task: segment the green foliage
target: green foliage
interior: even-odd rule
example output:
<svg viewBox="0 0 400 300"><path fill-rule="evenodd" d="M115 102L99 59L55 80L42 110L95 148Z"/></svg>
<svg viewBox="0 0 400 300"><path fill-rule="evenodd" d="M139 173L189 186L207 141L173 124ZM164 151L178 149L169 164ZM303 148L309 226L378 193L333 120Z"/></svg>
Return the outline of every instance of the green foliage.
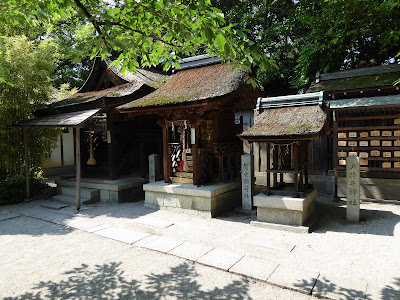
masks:
<svg viewBox="0 0 400 300"><path fill-rule="evenodd" d="M70 84L71 83L65 83L60 85L60 88L58 92L57 99L55 100L56 102L59 101L63 100L73 95L78 92L78 89L75 87L71 89Z"/></svg>
<svg viewBox="0 0 400 300"><path fill-rule="evenodd" d="M63 20L82 18L91 23L96 31L96 35L86 36L83 40L85 45L91 49L90 54L91 58L97 55L104 57L114 51L121 53L115 64L121 65L121 71L127 70L134 71L140 65L146 67L155 66L162 62L166 71L177 63L180 58L198 53L200 48L204 53L214 54L224 59L229 59L236 62L244 68L250 71L252 66L258 66L265 69L270 68L273 63L247 37L243 31L235 28L232 24L227 24L220 10L211 6L211 0L199 0L195 1L177 0L173 1L161 0L135 0L117 1L77 0L73 1L63 0L48 1L34 0L10 0L0 8L0 23L5 21L3 15L8 14L7 19L12 20L16 24L33 24L48 23L55 24ZM89 53L76 47L74 57L78 59Z"/></svg>
<svg viewBox="0 0 400 300"><path fill-rule="evenodd" d="M287 0L276 0L272 1L258 0L217 0L217 6L223 10L228 22L238 23L237 27L249 31L250 37L261 51L277 62L278 68L258 71L257 76L267 89L275 88L275 90L268 90L269 94L290 92L287 87L298 89L306 88L309 83L314 80L316 71L329 72L358 67L377 65L384 63L390 60L394 61L400 47L400 2L396 0L381 1L377 0L301 0L297 1Z"/></svg>
<svg viewBox="0 0 400 300"><path fill-rule="evenodd" d="M16 174L23 174L24 160L24 145L22 128L14 126L17 122L28 119L33 118L33 111L44 106L49 100L53 93L53 89L50 83L50 76L56 67L57 57L54 45L48 40L37 42L30 41L24 36L18 36L14 37L0 37L0 54L2 58L0 61L0 67L8 70L4 77L5 80L14 84L12 86L5 83L0 83L0 171ZM59 130L36 128L28 128L29 136L29 151L31 167L36 168L41 165L42 158L46 152L50 151L54 144Z"/></svg>
<svg viewBox="0 0 400 300"><path fill-rule="evenodd" d="M0 172L0 205L5 204L13 204L21 202L25 199L26 193L26 177L18 173L12 173ZM46 186L42 182L43 177L37 175L42 173L38 172L31 172L35 174L30 180L30 188L33 195L37 194Z"/></svg>

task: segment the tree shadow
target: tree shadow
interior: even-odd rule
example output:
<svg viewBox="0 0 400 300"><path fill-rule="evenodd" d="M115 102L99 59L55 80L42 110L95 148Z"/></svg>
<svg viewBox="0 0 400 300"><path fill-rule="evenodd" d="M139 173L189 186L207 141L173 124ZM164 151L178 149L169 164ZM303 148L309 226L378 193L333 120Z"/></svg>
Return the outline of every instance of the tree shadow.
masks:
<svg viewBox="0 0 400 300"><path fill-rule="evenodd" d="M370 286L365 283L365 289L359 286L355 286L355 288L348 288L339 286L327 277L319 277L316 279L303 279L294 284L297 288L304 290L309 290L313 296L332 298L337 299L360 299L371 300L375 299L396 300L400 299L400 278L394 278L394 281L391 285L387 284L383 289L379 290L375 290Z"/></svg>
<svg viewBox="0 0 400 300"><path fill-rule="evenodd" d="M28 292L22 295L14 297L5 297L4 300L43 299L49 299L53 300L60 299L163 299L167 298L186 299L214 299L218 300L239 299L252 299L248 294L248 279L236 280L223 287L217 287L210 290L203 290L201 285L196 279L199 275L196 271L194 266L187 263L183 263L175 267L170 268L169 272L158 274L154 273L147 275L144 281L140 282L134 279L127 279L121 266L122 262L112 262L101 265L96 265L93 269L85 264L64 273L67 278L59 281L41 281L33 288L34 292Z"/></svg>

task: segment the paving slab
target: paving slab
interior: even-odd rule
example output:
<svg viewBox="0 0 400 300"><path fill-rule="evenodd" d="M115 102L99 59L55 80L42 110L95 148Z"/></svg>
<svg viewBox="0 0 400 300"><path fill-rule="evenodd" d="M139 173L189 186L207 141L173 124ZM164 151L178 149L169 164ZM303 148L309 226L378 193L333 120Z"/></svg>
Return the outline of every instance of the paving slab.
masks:
<svg viewBox="0 0 400 300"><path fill-rule="evenodd" d="M203 244L190 242L184 242L184 243L177 247L168 252L169 253L182 258L190 260L195 261L209 252L214 248Z"/></svg>
<svg viewBox="0 0 400 300"><path fill-rule="evenodd" d="M0 213L0 221L16 218L16 217L20 217L22 215L12 212L9 212L5 213Z"/></svg>
<svg viewBox="0 0 400 300"><path fill-rule="evenodd" d="M166 253L172 250L182 244L182 242L178 240L166 237L158 236L150 236L148 237L143 239L134 244L137 246L145 248L162 252Z"/></svg>
<svg viewBox="0 0 400 300"><path fill-rule="evenodd" d="M253 257L249 256L245 256L231 268L228 270L231 272L251 277L257 279L263 280L267 280L278 266L279 264L276 262L271 261Z"/></svg>
<svg viewBox="0 0 400 300"><path fill-rule="evenodd" d="M288 243L278 240L276 240L269 238L262 239L250 237L245 237L247 238L242 239L242 241L248 244L265 248L267 248L281 251L290 252L294 249L295 245L295 244Z"/></svg>
<svg viewBox="0 0 400 300"><path fill-rule="evenodd" d="M96 231L94 233L101 236L109 238L126 243L131 244L140 240L148 236L150 236L150 234L141 232L126 228L119 227L115 227L111 226L111 227Z"/></svg>
<svg viewBox="0 0 400 300"><path fill-rule="evenodd" d="M112 227L112 225L108 224L98 224L91 227L85 228L87 229L82 228L83 231L90 233L94 233L98 231ZM75 226L84 225L81 223L77 223L79 224L75 224Z"/></svg>
<svg viewBox="0 0 400 300"><path fill-rule="evenodd" d="M197 260L197 262L224 270L228 270L240 260L244 255L224 250L219 248L215 248Z"/></svg>
<svg viewBox="0 0 400 300"><path fill-rule="evenodd" d="M279 265L277 268L268 279L268 283L269 282L276 285L290 288L296 290L311 294L313 288L319 275L319 272L314 270L308 270L300 268L293 266L287 266Z"/></svg>
<svg viewBox="0 0 400 300"><path fill-rule="evenodd" d="M366 299L369 300L387 300L400 299L400 279L395 280L391 282L386 282L380 285L375 283L368 282L367 289L367 294Z"/></svg>
<svg viewBox="0 0 400 300"><path fill-rule="evenodd" d="M173 225L174 223L168 220L164 220L156 217L148 216L141 216L143 217L139 217L132 220L133 223L137 223L153 227L155 227L163 229Z"/></svg>
<svg viewBox="0 0 400 300"><path fill-rule="evenodd" d="M319 297L324 297L332 299L366 299L367 283L365 280L361 280L357 278L327 276L321 273L317 280L316 284L313 290L312 294Z"/></svg>
<svg viewBox="0 0 400 300"><path fill-rule="evenodd" d="M64 203L62 203L54 201L50 201L43 203L40 205L41 207L50 209L59 210L66 207L68 207L71 205Z"/></svg>

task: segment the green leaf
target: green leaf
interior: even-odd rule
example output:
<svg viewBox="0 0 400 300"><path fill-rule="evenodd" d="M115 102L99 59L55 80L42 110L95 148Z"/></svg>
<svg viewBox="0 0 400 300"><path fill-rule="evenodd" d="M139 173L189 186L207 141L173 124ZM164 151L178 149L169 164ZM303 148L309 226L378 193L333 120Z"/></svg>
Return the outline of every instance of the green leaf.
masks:
<svg viewBox="0 0 400 300"><path fill-rule="evenodd" d="M206 27L205 30L205 34L208 41L209 42L211 43L213 39L214 35L213 30L208 27Z"/></svg>

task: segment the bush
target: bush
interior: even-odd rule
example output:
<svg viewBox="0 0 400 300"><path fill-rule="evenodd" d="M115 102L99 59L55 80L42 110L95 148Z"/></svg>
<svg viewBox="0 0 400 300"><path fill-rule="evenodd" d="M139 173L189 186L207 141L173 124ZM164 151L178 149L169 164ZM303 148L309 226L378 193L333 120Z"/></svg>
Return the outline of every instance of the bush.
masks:
<svg viewBox="0 0 400 300"><path fill-rule="evenodd" d="M0 204L15 204L23 201L26 197L26 176L19 173L8 173L2 172L0 175ZM31 196L38 195L44 189L46 185L42 183L41 172L34 172L32 177L30 178L30 182Z"/></svg>

